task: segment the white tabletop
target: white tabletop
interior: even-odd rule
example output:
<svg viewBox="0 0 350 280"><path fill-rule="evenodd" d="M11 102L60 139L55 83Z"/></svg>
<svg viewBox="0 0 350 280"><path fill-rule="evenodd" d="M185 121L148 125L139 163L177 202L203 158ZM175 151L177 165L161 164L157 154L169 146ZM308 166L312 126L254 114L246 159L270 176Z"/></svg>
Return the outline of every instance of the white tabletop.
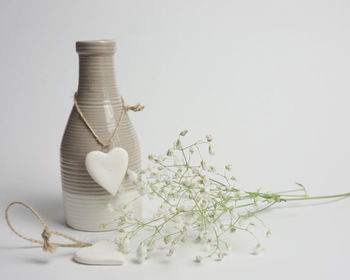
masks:
<svg viewBox="0 0 350 280"><path fill-rule="evenodd" d="M168 257L165 252L159 252L151 259L142 265L136 263L134 255L129 256L127 264L121 267L91 266L78 264L71 259L76 249L66 248L59 248L57 252L53 254L43 252L40 247L20 239L8 230L3 220L1 220L1 251L0 258L2 269L2 274L13 279L23 279L24 275L29 279L69 279L75 276L87 279L95 279L102 276L106 279L111 279L125 277L129 279L177 279L181 278L188 279L196 278L205 279L210 279L214 277L236 277L240 279L293 279L300 277L307 279L327 279L331 278L344 279L349 258L348 254L350 247L347 241L349 234L349 225L346 216L350 209L349 200L343 200L332 203L317 203L312 206L298 203L294 203L287 206L276 207L262 216L272 230L273 234L269 240L262 238L262 243L265 250L258 255L251 255L250 253L255 243L247 236L240 234L233 237L233 249L231 254L222 261L208 260L200 264L193 261L198 252L202 253L201 247L191 245L184 248L179 249L173 257ZM22 199L32 204L47 220L51 229L58 230L71 235L85 241L93 241L101 239L110 239L117 235L113 232L105 233L91 233L81 232L70 229L64 225L59 192L37 188L45 200L40 199L32 193L23 194L24 189L13 187L7 196L9 200ZM39 238L40 226L24 209L14 209L10 212L15 226L28 236Z"/></svg>

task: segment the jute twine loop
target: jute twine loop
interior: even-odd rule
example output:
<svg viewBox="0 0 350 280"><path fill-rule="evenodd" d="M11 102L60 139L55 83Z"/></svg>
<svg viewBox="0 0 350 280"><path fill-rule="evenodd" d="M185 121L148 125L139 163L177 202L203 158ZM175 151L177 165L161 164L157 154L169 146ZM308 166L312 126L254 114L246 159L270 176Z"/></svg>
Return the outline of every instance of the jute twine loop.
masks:
<svg viewBox="0 0 350 280"><path fill-rule="evenodd" d="M144 106L138 103L139 104L134 105L130 106L132 105L125 105L124 99L121 96L122 105L125 112L129 111L130 110L136 112L142 111L144 108Z"/></svg>
<svg viewBox="0 0 350 280"><path fill-rule="evenodd" d="M74 98L74 105L80 117L83 121L86 126L99 144L104 148L108 147L111 143L117 132L125 114L129 111L138 112L144 109L144 106L137 104L132 106L128 105L125 105L124 99L121 97L122 106L122 110L121 112L115 128L111 135L107 141L102 140L94 130L89 122L84 115L77 101L77 93L75 93Z"/></svg>
<svg viewBox="0 0 350 280"><path fill-rule="evenodd" d="M53 253L56 251L57 247L67 247L74 248L87 247L92 245L91 243L83 242L63 233L55 231L49 229L45 221L35 209L31 206L23 202L17 201L13 201L15 202L10 203L5 210L5 218L7 223L9 227L16 235L25 240L29 241L33 243L41 244L43 251ZM42 234L41 233L42 240L39 240L24 236L17 231L15 229L10 221L9 214L9 209L15 205L20 205L26 208L37 218L44 228ZM62 243L50 242L50 238L54 235L59 236L64 238L73 242L74 243Z"/></svg>

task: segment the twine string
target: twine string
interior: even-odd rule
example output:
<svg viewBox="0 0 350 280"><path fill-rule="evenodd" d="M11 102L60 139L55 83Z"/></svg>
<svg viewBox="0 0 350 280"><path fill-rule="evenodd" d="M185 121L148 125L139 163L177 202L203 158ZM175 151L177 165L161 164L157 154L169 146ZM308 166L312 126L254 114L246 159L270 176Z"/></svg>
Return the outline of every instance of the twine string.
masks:
<svg viewBox="0 0 350 280"><path fill-rule="evenodd" d="M79 105L76 97L77 93L74 96L74 105L79 115L83 121L86 126L99 144L104 148L108 147L111 143L115 136L117 132L125 114L129 111L138 112L144 109L144 106L137 104L132 106L128 105L125 105L124 99L122 98L121 97L122 105L122 110L120 114L120 116L117 122L116 126L111 135L107 140L106 142L102 140L94 130L89 122L84 115Z"/></svg>
<svg viewBox="0 0 350 280"><path fill-rule="evenodd" d="M93 244L81 241L63 233L49 229L45 221L37 211L31 206L23 202L19 201L15 201L10 203L5 210L5 219L11 231L21 238L25 240L29 241L33 243L41 244L43 251L52 253L56 251L57 247L70 247L72 248L87 247ZM42 240L34 239L26 236L20 233L15 229L10 220L9 213L9 209L15 205L20 205L26 208L37 218L44 228L41 235ZM74 105L79 115L83 121L98 143L104 148L108 147L111 143L116 134L125 114L129 111L139 112L144 109L144 106L137 104L132 106L126 105L122 97L121 99L122 105L122 110L114 131L106 142L103 141L94 130L84 115L77 101L76 94L74 96ZM73 243L65 243L51 242L50 240L53 235L59 236L65 238Z"/></svg>
<svg viewBox="0 0 350 280"><path fill-rule="evenodd" d="M33 243L41 244L43 251L47 252L54 253L58 247L78 248L91 246L93 244L81 241L63 233L49 229L45 221L37 211L31 206L23 202L19 201L15 201L10 203L5 210L5 219L8 225L12 232L13 232L18 236L23 239L29 241ZM13 226L10 220L9 213L9 209L15 205L20 205L26 208L37 218L44 228L42 234L41 233L42 240L39 240L28 237L18 232ZM51 242L50 239L54 235L59 236L71 241L73 243L61 243Z"/></svg>

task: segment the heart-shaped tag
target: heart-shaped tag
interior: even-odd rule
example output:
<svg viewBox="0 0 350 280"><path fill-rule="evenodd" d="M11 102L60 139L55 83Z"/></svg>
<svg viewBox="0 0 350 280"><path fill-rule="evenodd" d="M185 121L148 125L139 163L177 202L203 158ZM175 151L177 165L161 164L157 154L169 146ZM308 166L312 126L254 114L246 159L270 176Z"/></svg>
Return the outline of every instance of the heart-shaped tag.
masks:
<svg viewBox="0 0 350 280"><path fill-rule="evenodd" d="M75 252L74 260L80 263L92 265L123 265L125 262L125 258L123 254L119 251L117 249L115 244L109 241L99 241L95 243L91 246L82 248Z"/></svg>
<svg viewBox="0 0 350 280"><path fill-rule="evenodd" d="M85 164L88 172L94 181L114 196L116 194L122 181L125 176L127 170L128 164L128 155L127 151L119 147L111 149L108 153L104 153L99 151L93 151L88 153L85 160Z"/></svg>

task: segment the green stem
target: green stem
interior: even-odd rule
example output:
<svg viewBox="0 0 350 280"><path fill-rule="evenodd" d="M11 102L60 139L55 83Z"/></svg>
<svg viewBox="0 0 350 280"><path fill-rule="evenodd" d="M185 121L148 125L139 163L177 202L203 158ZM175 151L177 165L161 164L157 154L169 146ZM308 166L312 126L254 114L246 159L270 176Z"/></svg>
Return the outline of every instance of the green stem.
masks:
<svg viewBox="0 0 350 280"><path fill-rule="evenodd" d="M194 146L205 144L208 142L198 141L193 144L187 146L182 149L185 150L190 148Z"/></svg>
<svg viewBox="0 0 350 280"><path fill-rule="evenodd" d="M321 196L310 197L296 198L286 198L288 199L282 198L284 201L291 201L304 200L321 199L337 198L344 197L349 197L350 195L350 193L346 193L342 194L335 195Z"/></svg>
<svg viewBox="0 0 350 280"><path fill-rule="evenodd" d="M285 194L283 193L297 192L305 190L303 188L299 188L297 189L290 190L284 191L276 192L276 194L283 194L281 193Z"/></svg>

